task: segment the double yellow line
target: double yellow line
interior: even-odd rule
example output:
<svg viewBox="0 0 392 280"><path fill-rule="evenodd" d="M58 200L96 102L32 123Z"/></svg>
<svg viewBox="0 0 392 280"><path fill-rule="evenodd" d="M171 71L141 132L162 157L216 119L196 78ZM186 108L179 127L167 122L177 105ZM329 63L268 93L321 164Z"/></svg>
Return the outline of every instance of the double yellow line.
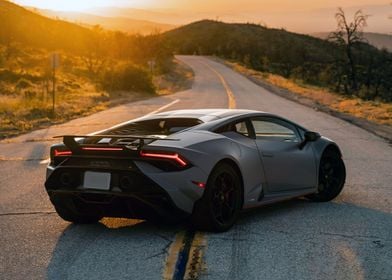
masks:
<svg viewBox="0 0 392 280"><path fill-rule="evenodd" d="M174 240L169 249L163 274L163 279L168 280L197 279L204 268L204 265L202 260L206 245L206 241L204 233L198 232L181 231L176 235Z"/></svg>
<svg viewBox="0 0 392 280"><path fill-rule="evenodd" d="M205 268L203 261L203 253L207 245L205 234L201 232L193 232L181 231L176 235L174 240L169 249L163 274L163 280L197 279L200 274ZM228 99L228 105L229 109L236 109L236 101L233 93L225 79L219 72L206 62L202 63L217 75L226 91Z"/></svg>

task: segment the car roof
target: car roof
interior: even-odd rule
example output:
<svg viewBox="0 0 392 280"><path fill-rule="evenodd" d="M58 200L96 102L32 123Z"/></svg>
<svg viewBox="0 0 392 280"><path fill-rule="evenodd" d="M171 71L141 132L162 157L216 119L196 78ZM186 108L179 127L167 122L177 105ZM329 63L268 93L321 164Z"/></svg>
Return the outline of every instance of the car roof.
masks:
<svg viewBox="0 0 392 280"><path fill-rule="evenodd" d="M262 116L275 118L280 120L285 121L297 127L306 131L307 129L296 123L283 117L277 115L272 113L262 111L243 109L188 109L184 110L178 110L168 111L156 114L151 115L148 117L152 119L161 118L196 118L202 121L204 123L196 127L199 129L208 130L220 125L221 121L223 122L230 121L237 118L246 117Z"/></svg>
<svg viewBox="0 0 392 280"><path fill-rule="evenodd" d="M289 120L274 114L262 111L242 109L187 109L185 110L177 110L167 111L160 113L154 113L147 115L122 123L110 128L111 129L124 126L132 123L149 120L163 119L180 118L192 118L201 120L202 124L196 126L188 129L193 129L197 127L198 130L209 130L213 129L221 124L234 119L240 119L241 117L248 118L246 117L263 116L277 118L288 122L306 131L307 129Z"/></svg>
<svg viewBox="0 0 392 280"><path fill-rule="evenodd" d="M196 118L201 120L204 122L208 122L220 119L229 118L227 117L243 116L251 114L256 114L254 113L260 114L271 115L267 113L259 111L242 109L189 109L185 110L178 110L168 111L148 116L152 119L157 117L168 118Z"/></svg>

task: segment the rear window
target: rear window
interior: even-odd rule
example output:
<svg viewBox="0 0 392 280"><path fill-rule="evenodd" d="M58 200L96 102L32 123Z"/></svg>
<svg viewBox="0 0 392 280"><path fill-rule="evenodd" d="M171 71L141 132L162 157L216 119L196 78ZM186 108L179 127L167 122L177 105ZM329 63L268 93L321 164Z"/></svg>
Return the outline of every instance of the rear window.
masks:
<svg viewBox="0 0 392 280"><path fill-rule="evenodd" d="M180 131L197 125L202 123L202 121L198 119L194 118L164 118L158 119L146 120L132 123L113 129L108 132L109 135L169 135Z"/></svg>

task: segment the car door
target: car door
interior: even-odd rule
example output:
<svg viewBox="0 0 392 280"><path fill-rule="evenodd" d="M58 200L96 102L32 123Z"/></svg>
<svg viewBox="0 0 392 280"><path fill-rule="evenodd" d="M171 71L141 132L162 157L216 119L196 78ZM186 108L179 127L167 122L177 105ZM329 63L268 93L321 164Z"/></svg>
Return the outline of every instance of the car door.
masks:
<svg viewBox="0 0 392 280"><path fill-rule="evenodd" d="M266 183L266 179L263 171L261 159L258 153L258 149L253 136L253 129L249 119L247 119L236 120L226 124L218 128L213 132L221 134L233 140L232 150L233 149L237 150L237 154L236 158L239 160L244 184L244 202L248 204L251 203L255 203L262 197Z"/></svg>
<svg viewBox="0 0 392 280"><path fill-rule="evenodd" d="M299 148L299 143L303 140L296 126L279 118L269 117L257 117L250 120L253 127L255 139L262 162L269 192L276 192L312 188L316 187L316 164L313 151L311 145L307 145L302 149Z"/></svg>

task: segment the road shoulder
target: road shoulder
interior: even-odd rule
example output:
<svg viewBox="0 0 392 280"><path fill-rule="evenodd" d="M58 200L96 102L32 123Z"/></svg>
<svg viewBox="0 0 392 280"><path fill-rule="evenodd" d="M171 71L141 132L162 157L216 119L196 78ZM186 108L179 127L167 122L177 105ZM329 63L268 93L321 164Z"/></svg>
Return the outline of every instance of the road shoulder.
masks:
<svg viewBox="0 0 392 280"><path fill-rule="evenodd" d="M326 105L320 103L308 97L303 96L284 88L279 87L270 83L267 81L262 79L240 71L233 66L233 64L226 62L226 61L216 57L208 57L211 59L225 65L234 71L245 77L256 84L279 96L292 101L296 102L305 106L310 107L318 111L322 111L347 122L355 125L380 137L386 140L390 143L392 143L392 127L387 125L380 124L361 118L345 113L341 112L330 107Z"/></svg>

